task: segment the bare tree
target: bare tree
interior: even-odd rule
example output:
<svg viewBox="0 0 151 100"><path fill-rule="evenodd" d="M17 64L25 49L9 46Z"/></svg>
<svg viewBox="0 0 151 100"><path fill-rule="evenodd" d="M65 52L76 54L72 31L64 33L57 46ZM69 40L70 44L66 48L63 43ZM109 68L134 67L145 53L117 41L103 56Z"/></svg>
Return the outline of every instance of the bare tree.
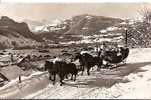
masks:
<svg viewBox="0 0 151 100"><path fill-rule="evenodd" d="M143 17L143 21L147 23L151 23L151 8L147 7L144 7L138 11L140 15L144 16Z"/></svg>

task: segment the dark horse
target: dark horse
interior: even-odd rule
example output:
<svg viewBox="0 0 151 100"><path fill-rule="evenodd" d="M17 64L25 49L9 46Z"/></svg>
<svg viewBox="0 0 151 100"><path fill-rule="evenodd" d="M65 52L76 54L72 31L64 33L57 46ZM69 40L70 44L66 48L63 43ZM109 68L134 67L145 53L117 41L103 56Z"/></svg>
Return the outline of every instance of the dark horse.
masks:
<svg viewBox="0 0 151 100"><path fill-rule="evenodd" d="M103 59L104 60L108 62L107 64L110 63L111 64L115 64L117 66L118 63L123 62L124 62L124 61L128 56L129 52L129 48L125 47L121 47L117 48L119 50L115 51L117 50L109 51L100 51L98 55L102 57Z"/></svg>
<svg viewBox="0 0 151 100"><path fill-rule="evenodd" d="M72 81L73 79L73 77L74 75L74 82L76 80L76 76L78 73L78 69L77 69L75 64L73 63L67 63L63 61L58 61L54 62L54 63L49 61L45 61L45 67L44 67L46 72L47 69L49 73L49 79L54 82L52 83L55 84L56 77L57 73L60 78L60 83L62 84L60 84L61 86L64 82L63 81L66 76L67 79L67 75L70 74L72 75L71 78ZM53 75L53 80L52 78Z"/></svg>
<svg viewBox="0 0 151 100"><path fill-rule="evenodd" d="M79 54L81 53L76 53L74 60L80 59L79 60L82 72L82 76L85 68L86 66L87 70L87 74L90 75L90 72L89 72L92 67L96 65L98 66L97 70L99 70L101 68L102 64L103 64L102 59L101 57L94 57L91 55L87 53Z"/></svg>

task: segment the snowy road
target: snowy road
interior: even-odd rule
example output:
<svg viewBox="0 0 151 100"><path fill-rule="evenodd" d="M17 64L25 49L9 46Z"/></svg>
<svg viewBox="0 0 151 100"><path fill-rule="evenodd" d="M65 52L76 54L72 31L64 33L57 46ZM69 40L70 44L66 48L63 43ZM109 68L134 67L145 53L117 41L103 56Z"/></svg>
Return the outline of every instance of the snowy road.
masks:
<svg viewBox="0 0 151 100"><path fill-rule="evenodd" d="M83 77L79 75L77 78L77 81L75 82L69 80L65 80L66 84L66 85L61 86L60 87L58 81L54 86L50 83L49 85L48 76L44 75L38 78L34 78L27 80L21 84L21 88L19 88L19 85L13 85L12 87L8 86L7 88L0 89L0 98L21 98L30 99L28 98L37 99L85 99L90 98L88 99L107 98L111 98L109 99L116 98L125 98L140 99L138 98L145 99L151 99L151 48L147 48L143 49L134 49L130 51L130 54L127 60L127 65L115 69L109 70L102 70L98 72L95 69L91 71L91 75L87 76L85 72Z"/></svg>

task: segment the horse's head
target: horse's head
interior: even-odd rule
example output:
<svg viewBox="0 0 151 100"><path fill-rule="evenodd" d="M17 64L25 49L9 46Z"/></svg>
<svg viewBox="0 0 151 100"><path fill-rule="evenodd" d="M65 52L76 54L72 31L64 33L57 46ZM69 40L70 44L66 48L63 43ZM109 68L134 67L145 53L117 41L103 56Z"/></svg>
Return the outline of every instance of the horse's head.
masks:
<svg viewBox="0 0 151 100"><path fill-rule="evenodd" d="M123 49L122 47L120 51L123 56L123 59L127 58L127 57L129 53L129 48L125 47L123 47Z"/></svg>
<svg viewBox="0 0 151 100"><path fill-rule="evenodd" d="M79 53L76 53L72 59L74 60L72 61L74 61L81 58L83 56Z"/></svg>
<svg viewBox="0 0 151 100"><path fill-rule="evenodd" d="M120 47L119 50L121 53L129 53L129 48L125 47Z"/></svg>
<svg viewBox="0 0 151 100"><path fill-rule="evenodd" d="M86 59L91 57L93 56L87 53L83 53L82 55L84 59Z"/></svg>
<svg viewBox="0 0 151 100"><path fill-rule="evenodd" d="M129 48L127 46L125 49L126 52L129 52Z"/></svg>
<svg viewBox="0 0 151 100"><path fill-rule="evenodd" d="M45 72L48 68L48 62L50 62L46 60L44 66L44 70Z"/></svg>
<svg viewBox="0 0 151 100"><path fill-rule="evenodd" d="M44 71L51 69L52 65L53 67L53 62L47 61L46 59L44 66Z"/></svg>

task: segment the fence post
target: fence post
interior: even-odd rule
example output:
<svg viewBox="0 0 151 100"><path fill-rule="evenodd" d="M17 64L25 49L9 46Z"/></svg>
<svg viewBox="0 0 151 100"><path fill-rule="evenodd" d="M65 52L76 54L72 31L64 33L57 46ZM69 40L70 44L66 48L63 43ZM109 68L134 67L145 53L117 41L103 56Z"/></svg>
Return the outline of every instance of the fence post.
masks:
<svg viewBox="0 0 151 100"><path fill-rule="evenodd" d="M21 83L21 73L19 76L19 83Z"/></svg>

